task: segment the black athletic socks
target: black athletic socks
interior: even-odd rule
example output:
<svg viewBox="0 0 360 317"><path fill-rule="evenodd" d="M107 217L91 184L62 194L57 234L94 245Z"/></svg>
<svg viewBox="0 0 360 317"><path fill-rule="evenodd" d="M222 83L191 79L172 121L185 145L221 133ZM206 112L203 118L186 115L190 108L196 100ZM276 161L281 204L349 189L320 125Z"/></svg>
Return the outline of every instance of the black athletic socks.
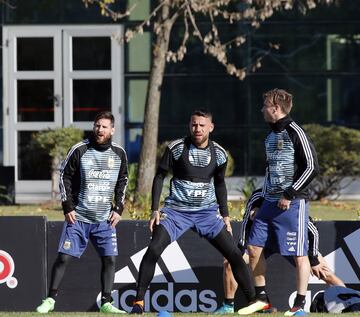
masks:
<svg viewBox="0 0 360 317"><path fill-rule="evenodd" d="M256 298L257 299L264 302L270 302L266 292L266 286L255 286L255 290Z"/></svg>
<svg viewBox="0 0 360 317"><path fill-rule="evenodd" d="M306 300L305 302L305 295L303 295L297 294L295 299L294 304L293 306L295 307L299 307L304 308Z"/></svg>
<svg viewBox="0 0 360 317"><path fill-rule="evenodd" d="M101 305L103 305L108 302L110 302L111 304L112 300L111 293L103 293L101 299Z"/></svg>
<svg viewBox="0 0 360 317"><path fill-rule="evenodd" d="M56 289L50 289L49 292L48 297L50 297L55 300L58 294L58 290Z"/></svg>
<svg viewBox="0 0 360 317"><path fill-rule="evenodd" d="M225 298L224 301L225 304L232 306L234 306L234 298Z"/></svg>

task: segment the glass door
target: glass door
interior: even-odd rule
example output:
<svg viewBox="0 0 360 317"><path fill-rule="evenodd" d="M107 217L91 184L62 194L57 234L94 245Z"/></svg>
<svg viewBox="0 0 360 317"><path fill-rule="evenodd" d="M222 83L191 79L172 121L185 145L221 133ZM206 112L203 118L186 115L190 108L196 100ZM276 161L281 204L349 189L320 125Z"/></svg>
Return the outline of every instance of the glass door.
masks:
<svg viewBox="0 0 360 317"><path fill-rule="evenodd" d="M43 167L50 163L49 155L40 151L33 153L30 148L31 135L35 132L49 128L62 127L62 102L61 97L62 93L61 72L61 31L54 27L13 27L3 29L3 38L5 42L3 69L4 67L4 108L5 112L4 147L4 165L14 165L16 186L18 181L41 180L47 180L51 177L49 169Z"/></svg>
<svg viewBox="0 0 360 317"><path fill-rule="evenodd" d="M73 125L87 132L91 132L94 116L98 111L109 110L114 113L117 131L113 141L123 144L123 95L121 55L120 44L113 38L118 38L121 26L95 26L9 26L3 28L4 49L3 54L4 110L4 165L15 165L15 186L17 202L29 202L49 199L51 190L50 179L50 158L48 154L31 146L31 135L41 130L58 128Z"/></svg>
<svg viewBox="0 0 360 317"><path fill-rule="evenodd" d="M64 108L65 112L65 126L73 125L86 131L92 128L93 120L97 112L105 110L111 111L115 116L116 133L113 138L115 142L123 144L124 136L122 120L123 104L123 87L121 70L122 68L121 62L123 58L121 55L120 46L116 39L120 37L120 31L119 27L109 26L84 26L64 29L63 37L64 49L64 100L66 100L69 106Z"/></svg>

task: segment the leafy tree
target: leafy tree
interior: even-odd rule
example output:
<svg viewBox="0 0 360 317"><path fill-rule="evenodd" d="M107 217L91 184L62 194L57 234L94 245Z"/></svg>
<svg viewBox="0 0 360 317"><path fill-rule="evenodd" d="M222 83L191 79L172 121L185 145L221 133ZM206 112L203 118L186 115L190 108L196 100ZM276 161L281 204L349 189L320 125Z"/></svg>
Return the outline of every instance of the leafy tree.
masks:
<svg viewBox="0 0 360 317"><path fill-rule="evenodd" d="M156 164L156 152L158 140L158 129L161 89L166 62L181 62L187 52L187 45L190 39L197 39L202 46L204 53L214 57L226 70L229 74L243 80L249 72L253 72L260 67L262 59L268 52L261 57L254 58L253 62L249 65L243 64L247 61L242 61L238 64L233 63L230 58L231 50L240 46L245 43L247 34L239 29L237 36L228 41L227 34L221 34L218 25L224 23L234 24L244 22L255 28L259 27L262 22L272 17L276 11L293 9L295 4L303 12L316 7L316 3L329 3L333 0L221 0L158 0L153 2L155 7L148 17L134 28L127 30L124 36L120 41L129 41L137 34L142 34L146 28L152 28L156 38L153 50L153 56L144 115L143 138L138 169L137 192L141 194L145 194L150 192ZM103 15L108 16L115 20L119 20L128 17L135 8L139 0L131 7L127 8L124 12L116 12L111 9L111 4L115 3L115 0L82 0L86 6L97 3ZM184 30L182 39L179 46L176 50L170 50L169 47L172 29L175 23L182 23ZM209 28L203 32L200 22L208 21ZM278 48L277 44L269 43L269 50Z"/></svg>
<svg viewBox="0 0 360 317"><path fill-rule="evenodd" d="M320 174L314 180L311 187L313 199L320 199L329 196L339 195L340 190L346 187L360 175L360 131L340 126L334 126L326 127L316 124L304 125L304 128L314 142L318 156L320 170ZM350 181L344 184L344 177Z"/></svg>
<svg viewBox="0 0 360 317"><path fill-rule="evenodd" d="M32 135L33 146L37 146L43 149L48 152L51 159L51 195L52 201L55 201L58 190L57 191L59 180L59 171L61 162L65 159L68 151L72 146L82 140L83 136L83 131L79 129L72 127L66 127L64 128L50 129L37 132Z"/></svg>

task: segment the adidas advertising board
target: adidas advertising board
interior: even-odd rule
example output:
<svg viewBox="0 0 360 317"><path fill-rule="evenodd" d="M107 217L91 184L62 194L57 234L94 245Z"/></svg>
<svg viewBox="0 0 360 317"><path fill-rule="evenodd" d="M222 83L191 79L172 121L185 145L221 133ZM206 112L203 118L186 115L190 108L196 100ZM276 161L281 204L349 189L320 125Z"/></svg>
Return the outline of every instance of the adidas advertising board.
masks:
<svg viewBox="0 0 360 317"><path fill-rule="evenodd" d="M221 255L206 241L190 230L177 241L171 244L163 253L156 267L154 278L146 294L145 303L145 311L159 311L163 310L179 312L186 312L195 311L208 313L214 311L223 299L222 266L223 260ZM139 266L142 258L150 241L150 234L147 221L123 221L117 226L119 255L117 261L113 297L115 305L129 311L134 298ZM359 270L360 254L353 242L360 233L360 222L323 222L318 225L320 233L320 244L323 255L328 261L330 266L350 287L359 289L360 285L358 276ZM100 283L99 278L100 262L94 250L91 246L80 260L73 261L69 267L63 283L57 302L57 309L66 311L97 310L100 299ZM295 292L295 270L293 265L278 255L273 255L268 260L268 290L274 306L281 310L287 310ZM61 228L61 222L58 227L54 227L48 232L49 238L49 250L56 250ZM311 279L306 303L310 304L310 299L320 290L324 289L325 285L316 279ZM238 292L236 302L236 308L245 304L244 296ZM240 223L233 224L234 237L237 237L240 229ZM57 255L52 251L49 263L53 263Z"/></svg>
<svg viewBox="0 0 360 317"><path fill-rule="evenodd" d="M172 243L163 253L156 267L155 275L145 297L145 311L205 312L209 313L215 310L223 298L222 269L223 257L205 240L200 238L190 230L176 242ZM32 221L21 227L21 234L3 221L0 224L0 250L11 256L15 267L9 270L5 260L0 260L0 275L16 278L17 286L11 289L6 282L0 283L0 298L10 298L23 287L23 293L16 293L12 300L0 302L0 310L33 310L46 295L47 284L50 278L51 269L57 255L57 248L63 222L48 222L47 227L37 228L35 235ZM147 221L121 221L117 228L119 254L117 261L113 293L114 305L129 311L134 298L139 266L150 240L150 234ZM328 264L350 288L360 289L360 243L360 222L322 222L317 224L320 234L320 249ZM80 260L74 259L68 267L56 303L56 311L97 311L100 298L100 260L91 244ZM272 304L280 310L287 310L295 295L295 269L288 261L277 255L273 255L268 260L267 284ZM307 297L307 308L316 293L325 287L323 282L311 277ZM44 263L46 256L37 250L44 241L43 250L45 249L45 232L47 232L47 271ZM244 304L244 296L237 292L236 308ZM234 236L237 237L241 223L233 223ZM15 243L4 245L3 241L12 241ZM5 234L3 227L10 228ZM35 252L35 256L25 256L31 253ZM28 267L28 271L22 271L23 267ZM47 280L43 273L47 272ZM20 218L15 218L14 224ZM24 257L18 257L22 252ZM34 237L34 241L28 236ZM37 298L29 300L33 296ZM21 240L24 236L26 241Z"/></svg>
<svg viewBox="0 0 360 317"><path fill-rule="evenodd" d="M155 273L149 289L145 296L145 311L154 311L207 312L213 312L217 307L217 296L216 289L213 288L213 283L221 283L219 276L218 264L221 258L206 241L199 239L195 233L189 232L181 239L170 244L163 253L155 269ZM125 267L117 271L115 275L115 284L119 285L119 290L114 297L125 311L130 311L135 294L134 286L138 275L141 260L146 251L145 247L133 255L131 255L129 264ZM199 253L200 258L190 257L193 261L191 266L183 250L191 249L191 243L196 247L190 252L194 254ZM204 251L209 254L205 262L203 261ZM97 298L99 305L100 299L100 293ZM198 239L199 243L192 243Z"/></svg>
<svg viewBox="0 0 360 317"><path fill-rule="evenodd" d="M157 265L154 278L146 295L146 310L157 311L161 310L176 311L199 311L210 312L216 309L221 294L220 289L222 285L222 256L205 240L200 238L194 232L189 231L176 242L170 245L163 253ZM151 237L147 221L121 221L117 227L118 246L119 254L117 261L113 295L114 305L119 306L123 309L129 311L135 296L136 281L138 274L139 265L149 243ZM98 310L100 299L100 261L91 243L80 260L75 259L69 265L60 289L55 308L62 311L94 311ZM50 277L52 264L55 260L58 241L63 223L54 222L48 225L48 237L49 263L48 280Z"/></svg>

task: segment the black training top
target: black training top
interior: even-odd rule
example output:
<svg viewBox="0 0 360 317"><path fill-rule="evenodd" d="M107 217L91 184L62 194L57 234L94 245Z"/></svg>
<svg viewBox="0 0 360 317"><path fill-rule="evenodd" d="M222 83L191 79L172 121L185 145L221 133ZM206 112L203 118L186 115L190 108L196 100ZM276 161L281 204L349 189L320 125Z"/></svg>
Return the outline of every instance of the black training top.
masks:
<svg viewBox="0 0 360 317"><path fill-rule="evenodd" d="M175 140L168 145L160 162L153 182L152 195L152 210L158 210L163 181L168 172L172 172L173 176L170 182L170 192L165 201L165 206L179 211L190 212L219 205L219 209L222 216L228 216L227 201L227 193L225 181L225 173L227 162L227 155L225 150L215 142L209 140L209 145L205 148L197 148L191 141L191 137Z"/></svg>
<svg viewBox="0 0 360 317"><path fill-rule="evenodd" d="M128 179L127 166L127 158L124 149L115 143L111 142L105 144L99 145L91 138L82 141L72 147L62 165L60 173L60 188L63 210L65 214L75 209L77 220L89 223L96 223L104 221L108 218L112 207L113 199L115 206L113 207L120 215L123 210L123 203Z"/></svg>
<svg viewBox="0 0 360 317"><path fill-rule="evenodd" d="M307 187L319 171L317 156L313 145L310 139L301 127L294 122L289 115L270 125L272 130L265 140L267 166L263 192L264 198L269 201L277 201L282 196L289 200L297 198L308 198L308 194Z"/></svg>

